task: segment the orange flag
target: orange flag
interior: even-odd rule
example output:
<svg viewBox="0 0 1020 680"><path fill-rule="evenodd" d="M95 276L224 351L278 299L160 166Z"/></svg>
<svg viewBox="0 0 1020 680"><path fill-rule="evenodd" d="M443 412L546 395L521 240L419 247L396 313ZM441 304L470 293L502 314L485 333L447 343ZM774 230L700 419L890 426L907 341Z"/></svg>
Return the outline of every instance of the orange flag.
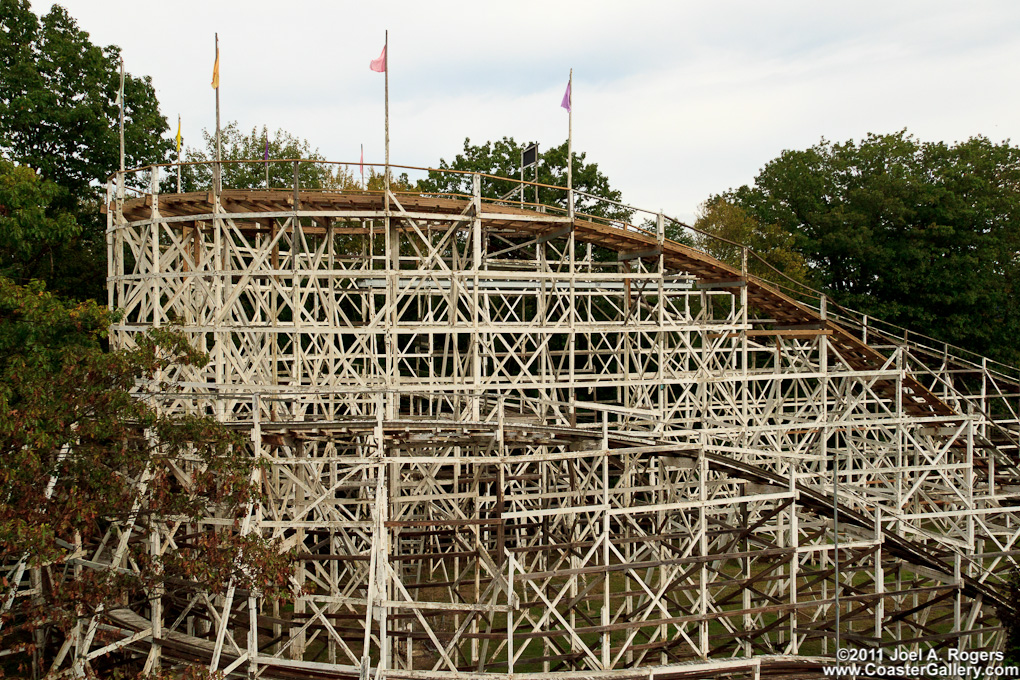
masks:
<svg viewBox="0 0 1020 680"><path fill-rule="evenodd" d="M216 55L213 72L211 84L212 88L218 89L219 85L219 57L218 44L216 50Z"/></svg>

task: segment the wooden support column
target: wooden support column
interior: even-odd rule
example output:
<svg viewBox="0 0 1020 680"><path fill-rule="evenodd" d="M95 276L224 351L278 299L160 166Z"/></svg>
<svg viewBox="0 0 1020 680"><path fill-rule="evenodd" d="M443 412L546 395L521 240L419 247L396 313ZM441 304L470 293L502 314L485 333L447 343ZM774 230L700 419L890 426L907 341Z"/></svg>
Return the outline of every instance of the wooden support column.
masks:
<svg viewBox="0 0 1020 680"><path fill-rule="evenodd" d="M398 389L399 381L398 337L397 328L399 316L398 311L400 259L400 235L397 226L397 220L393 217L391 205L392 197L387 187L384 200L385 230L385 255L387 288L385 316L386 320L385 347L385 385L387 390L386 407L386 419L395 419L399 410L399 394Z"/></svg>
<svg viewBox="0 0 1020 680"><path fill-rule="evenodd" d="M483 390L482 385L481 337L479 329L480 317L480 279L479 274L482 264L482 235L480 175L476 172L472 176L472 207L471 234L472 256L471 275L473 284L471 297L472 305L471 317L472 321L470 356L471 360L471 381L473 385L471 404L471 419L477 421L481 419L480 409Z"/></svg>

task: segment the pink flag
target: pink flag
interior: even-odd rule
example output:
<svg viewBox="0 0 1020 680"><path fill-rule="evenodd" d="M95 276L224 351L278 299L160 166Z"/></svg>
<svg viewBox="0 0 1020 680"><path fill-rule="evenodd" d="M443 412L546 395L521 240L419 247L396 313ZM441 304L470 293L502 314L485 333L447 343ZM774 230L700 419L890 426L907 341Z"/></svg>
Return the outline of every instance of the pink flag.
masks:
<svg viewBox="0 0 1020 680"><path fill-rule="evenodd" d="M371 60L370 65L370 70L377 72L386 72L386 47L385 45L380 55L377 59Z"/></svg>
<svg viewBox="0 0 1020 680"><path fill-rule="evenodd" d="M572 82L568 80L568 85L565 92L560 106L570 112L572 111L571 104L571 88Z"/></svg>

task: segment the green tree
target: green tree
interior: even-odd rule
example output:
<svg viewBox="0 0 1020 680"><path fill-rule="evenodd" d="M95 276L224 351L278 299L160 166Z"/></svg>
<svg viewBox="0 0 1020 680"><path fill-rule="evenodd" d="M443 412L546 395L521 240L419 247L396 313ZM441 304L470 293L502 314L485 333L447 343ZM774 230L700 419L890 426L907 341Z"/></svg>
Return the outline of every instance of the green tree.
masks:
<svg viewBox="0 0 1020 680"><path fill-rule="evenodd" d="M22 283L34 278L45 279L52 275L56 267L54 257L59 255L64 244L75 239L80 234L80 227L70 212L51 206L61 188L53 182L40 178L32 168L16 165L0 157L0 274Z"/></svg>
<svg viewBox="0 0 1020 680"><path fill-rule="evenodd" d="M439 170L449 170L470 173L477 172L499 177L520 178L521 153L528 144L519 144L512 138L505 137L495 142L489 141L482 145L473 145L465 138L463 151L449 163L442 158L439 162ZM600 172L596 163L585 163L586 153L573 152L572 183L575 190L603 199L620 202L622 193L611 188L607 177ZM565 187L567 182L567 141L540 154L537 183ZM427 179L420 180L417 187L421 192L441 194L472 194L471 175L432 171ZM630 221L633 211L593 198L575 195L575 211L613 220ZM482 195L489 198L500 198L521 186L517 182L486 179L482 181ZM538 203L566 208L567 192L546 187L539 187ZM535 202L534 187L525 188L524 201ZM533 177L528 170L524 180L529 181Z"/></svg>
<svg viewBox="0 0 1020 680"><path fill-rule="evenodd" d="M268 143L268 163L223 163L223 189L266 189L266 168L269 172L269 187L276 189L291 189L294 183L293 164L284 161L303 159L320 162L298 164L299 185L302 189L321 190L340 190L357 188L357 183L347 167L327 163L318 150L312 148L309 142L281 129L271 134L266 126L254 128L247 134L240 131L237 121L233 121L221 129L221 157L223 161L264 160ZM182 173L182 191L208 190L212 181L212 166L208 164L216 158L216 134L203 129L204 149L187 148L184 161L201 164L186 167Z"/></svg>
<svg viewBox="0 0 1020 680"><path fill-rule="evenodd" d="M131 541L121 563L132 569L97 569L87 563L110 553L95 549L113 526L132 527L139 537L197 520L201 516L238 517L258 489L251 483L252 463L235 434L208 418L162 415L132 393L138 378L158 379L173 363L201 363L207 359L190 348L181 334L163 330L143 339L134 351L104 352L100 345L111 315L92 301L67 304L38 286L20 287L0 277L0 490L0 564L5 565L0 600L0 648L19 652L0 661L11 670L32 660L47 662L77 626L100 610L145 603L157 585L179 587L183 583L221 593L231 579L241 587L258 587L268 594L286 595L289 559L265 540L228 531L179 537L161 557L153 557L143 542ZM5 606L18 564L36 573L36 593L16 598L10 611ZM102 665L112 660L97 659L93 670L102 677L109 673Z"/></svg>
<svg viewBox="0 0 1020 680"><path fill-rule="evenodd" d="M119 47L96 47L63 8L56 4L40 21L32 12L26 0L0 0L0 58L5 68L5 77L0 80L0 148L6 157L39 170L42 175L67 189L72 198L92 197L96 185L117 170L119 159L118 107L115 100L119 86ZM169 129L165 118L160 114L151 79L125 74L125 158L128 167L168 161L173 142L163 136Z"/></svg>
<svg viewBox="0 0 1020 680"><path fill-rule="evenodd" d="M724 195L762 224L776 224L794 237L794 247L805 257L812 278L841 304L990 356L1013 362L1020 357L1013 340L1020 331L1020 309L1016 300L1020 235L1020 149L978 137L957 144L923 143L903 131L840 144L824 141L804 151L786 151L760 171L752 187L745 186Z"/></svg>
<svg viewBox="0 0 1020 680"><path fill-rule="evenodd" d="M61 188L48 198L55 209L70 212L81 227L77 235L52 249L53 269L45 275L50 288L70 295L105 298L105 222L98 209L104 199L105 181L119 166L118 106L114 102L119 88L119 47L96 47L63 8L56 5L40 20L33 14L27 0L0 0L0 63L3 69L0 79L0 156L32 168ZM169 130L165 118L160 114L151 79L126 74L124 91L126 163L128 167L168 161L173 143L163 135Z"/></svg>

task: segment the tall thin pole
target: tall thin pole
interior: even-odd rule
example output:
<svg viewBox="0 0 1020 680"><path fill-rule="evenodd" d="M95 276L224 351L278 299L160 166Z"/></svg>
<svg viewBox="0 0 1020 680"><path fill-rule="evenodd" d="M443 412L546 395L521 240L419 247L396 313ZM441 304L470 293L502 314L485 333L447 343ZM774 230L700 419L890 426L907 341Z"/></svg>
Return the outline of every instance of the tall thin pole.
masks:
<svg viewBox="0 0 1020 680"><path fill-rule="evenodd" d="M570 99L570 105L568 109L568 152L567 156L568 186L568 210L570 218L573 219L574 213L574 203L572 187L572 69L571 67L568 85L568 91Z"/></svg>
<svg viewBox="0 0 1020 680"><path fill-rule="evenodd" d="M217 192L222 191L221 143L220 112L220 100L219 75L218 70L219 64L218 33L215 34L216 70L216 80L215 84L216 100L216 166L217 170L216 187Z"/></svg>
<svg viewBox="0 0 1020 680"><path fill-rule="evenodd" d="M119 168L122 174L125 170L125 139L124 132L125 118L124 95L124 87L125 79L123 58L121 56L120 61L120 79L119 102L120 106L119 113Z"/></svg>
<svg viewBox="0 0 1020 680"><path fill-rule="evenodd" d="M388 86L388 78L389 74L388 61L389 54L388 49L388 29L385 33L384 54L385 98L385 176L384 181L387 197L390 190L390 148L389 125Z"/></svg>
<svg viewBox="0 0 1020 680"><path fill-rule="evenodd" d="M181 118L179 113L178 127L177 146L177 193L181 194L181 149L180 138Z"/></svg>

